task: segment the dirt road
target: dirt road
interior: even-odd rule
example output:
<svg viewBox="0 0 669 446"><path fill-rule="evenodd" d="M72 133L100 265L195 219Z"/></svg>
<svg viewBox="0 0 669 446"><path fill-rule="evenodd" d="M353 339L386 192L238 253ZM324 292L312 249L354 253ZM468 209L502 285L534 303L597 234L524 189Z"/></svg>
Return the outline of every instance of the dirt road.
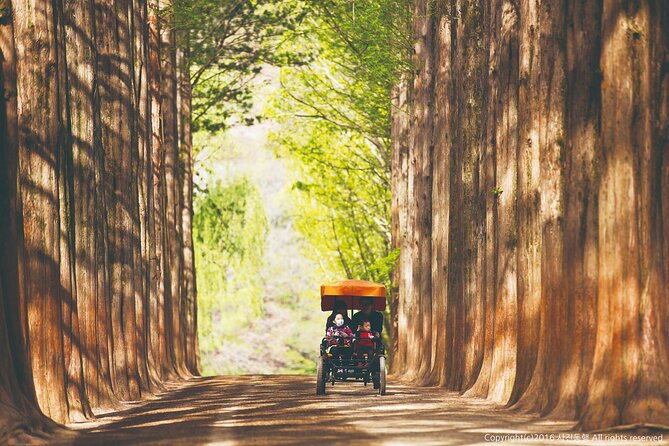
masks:
<svg viewBox="0 0 669 446"><path fill-rule="evenodd" d="M263 376L253 375L203 378L173 386L154 400L137 404L121 411L101 416L97 421L72 425L77 432L76 438L60 444L83 445L112 445L139 444L176 445L330 445L337 444L374 446L381 445L550 444L563 445L593 444L610 445L635 443L608 441L586 442L576 438L574 432L566 439L549 441L549 436L570 431L573 423L542 420L537 417L503 410L487 401L462 397L442 389L412 387L390 383L387 396L377 396L371 388L357 383L338 384L329 388L326 396L315 396L315 378L302 376ZM493 442L503 435L534 434L535 438L526 440L515 438L502 442Z"/></svg>

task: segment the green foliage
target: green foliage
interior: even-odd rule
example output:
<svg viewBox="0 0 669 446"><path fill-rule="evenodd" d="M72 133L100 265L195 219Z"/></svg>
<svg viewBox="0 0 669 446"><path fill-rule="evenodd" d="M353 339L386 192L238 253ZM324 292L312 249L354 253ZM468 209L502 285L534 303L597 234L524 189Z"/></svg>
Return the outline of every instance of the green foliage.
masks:
<svg viewBox="0 0 669 446"><path fill-rule="evenodd" d="M491 191L492 193L495 197L499 197L503 192L503 190L498 186L494 186Z"/></svg>
<svg viewBox="0 0 669 446"><path fill-rule="evenodd" d="M260 119L250 113L253 103L253 81L260 72L264 64L278 65L299 64L303 58L299 51L285 51L281 44L300 24L306 13L306 9L299 0L174 0L171 9L164 12L170 14L179 37L179 45L188 48L193 90L193 121L194 131L201 129L211 132L215 132L235 124L251 125Z"/></svg>
<svg viewBox="0 0 669 446"><path fill-rule="evenodd" d="M206 133L218 139L229 126L257 124L261 115L254 105L259 79L271 77L261 68L272 65L281 67L279 92L266 105L265 111L277 124L271 137L277 152L290 168L292 227L298 230L308 245L307 255L333 278L350 277L390 283L390 274L400 252L391 249L390 222L390 147L391 95L402 74L411 67L410 3L406 0L176 0L171 13L180 44L190 50L195 139ZM244 179L226 185L212 184L218 170L202 157L198 159L194 227L200 315L200 337L204 372L235 372L251 370L243 364L247 356L282 359L274 365L287 371L313 373L314 340L322 331L322 321L314 322L316 308L310 278L308 293L281 278L276 264L269 274L262 256L268 223L257 189ZM218 150L209 144L200 154L209 156ZM271 350L264 347L270 339L276 341Z"/></svg>
<svg viewBox="0 0 669 446"><path fill-rule="evenodd" d="M328 121L343 131L356 131L383 150L390 135L391 90L399 81L402 72L410 68L409 60L412 49L408 36L409 12L407 0L371 0L354 2L337 0L324 0L311 3L310 15L293 35L293 40L285 44L285 48L308 54L310 63L286 67L282 73L283 95L292 105L287 109L303 119L316 119Z"/></svg>
<svg viewBox="0 0 669 446"><path fill-rule="evenodd" d="M249 231L248 224L255 224L253 228L263 228L267 226L264 216L250 213L256 210L254 206L261 205L258 193L247 179L240 179L225 187L218 185L210 190L197 205L197 211L194 221L194 230L197 241L231 258L243 259L247 257L261 256L265 230L259 231Z"/></svg>
<svg viewBox="0 0 669 446"><path fill-rule="evenodd" d="M390 275L395 267L400 254L400 248L395 248L387 255L377 260L374 264L369 267L370 272L369 276L363 274L362 279L373 280L378 281L376 282L390 283L391 279Z"/></svg>
<svg viewBox="0 0 669 446"><path fill-rule="evenodd" d="M261 315L263 310L262 285L258 278L263 262L265 240L268 224L259 192L247 179L239 179L228 185L216 185L197 199L193 225L196 260L196 270L198 275L199 335L205 373L214 367L206 362L209 355L222 348L228 342L236 342L239 332L249 328L249 322Z"/></svg>
<svg viewBox="0 0 669 446"><path fill-rule="evenodd" d="M312 249L309 254L335 276L364 277L374 280L382 278L376 261L389 255L390 237L389 213L390 193L388 185L388 173L380 160L370 156L371 146L361 135L353 133L343 134L324 121L312 122L301 130L276 136L280 152L286 154L294 176L299 178L293 185L294 208L300 210L295 217L295 226L304 235Z"/></svg>
<svg viewBox="0 0 669 446"><path fill-rule="evenodd" d="M273 116L281 123L281 129L273 135L279 153L290 160L294 177L293 196L299 213L296 217L296 227L302 232L312 248L311 254L332 275L366 279L389 283L389 274L399 254L391 250L390 223L390 144L391 94L402 73L409 68L411 46L408 40L409 8L407 0L375 0L357 1L325 0L312 3L309 18L303 22L290 45L294 48L306 48L311 60L309 64L282 68L281 76L282 89L273 103Z"/></svg>

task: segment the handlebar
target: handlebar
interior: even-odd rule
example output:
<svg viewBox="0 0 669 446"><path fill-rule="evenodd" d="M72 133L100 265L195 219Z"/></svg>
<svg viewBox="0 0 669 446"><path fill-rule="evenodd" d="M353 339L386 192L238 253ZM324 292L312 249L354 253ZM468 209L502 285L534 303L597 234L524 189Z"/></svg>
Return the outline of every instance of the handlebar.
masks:
<svg viewBox="0 0 669 446"><path fill-rule="evenodd" d="M360 340L364 339L369 340L375 343L375 344L379 344L383 345L383 340L381 337L367 338L363 338L355 335L350 337L346 336L326 336L322 338L321 343L324 344L329 341L336 340L338 344L340 341L349 340L354 342Z"/></svg>
<svg viewBox="0 0 669 446"><path fill-rule="evenodd" d="M374 336L373 338L369 338L365 337L365 338L358 336L355 335L351 336L340 336L334 335L336 336L326 336L322 338L323 340L328 339L336 338L347 339L365 339L380 340L383 339L379 336Z"/></svg>
<svg viewBox="0 0 669 446"><path fill-rule="evenodd" d="M337 336L328 337L328 336L322 338L321 345L321 354L323 354L328 345L334 345L331 340L336 340L336 345L339 347L343 347L356 348L357 342L362 339L368 339L374 343L374 349L377 353L381 355L385 354L386 347L381 337L367 338L361 338L355 335L351 337ZM348 345L344 345L344 340L349 340L350 344Z"/></svg>

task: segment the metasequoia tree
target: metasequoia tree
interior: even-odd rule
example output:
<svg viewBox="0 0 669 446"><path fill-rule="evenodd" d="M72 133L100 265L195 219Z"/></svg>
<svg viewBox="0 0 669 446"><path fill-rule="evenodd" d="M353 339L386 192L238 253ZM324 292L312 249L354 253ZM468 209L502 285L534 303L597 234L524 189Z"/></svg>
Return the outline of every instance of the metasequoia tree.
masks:
<svg viewBox="0 0 669 446"><path fill-rule="evenodd" d="M669 7L662 1L439 0L414 3L415 70L395 89L393 123L393 236L401 253L395 277L399 289L396 310L398 336L393 370L424 384L437 384L527 410L576 418L584 430L639 423L669 425L669 241L666 235L669 216Z"/></svg>
<svg viewBox="0 0 669 446"><path fill-rule="evenodd" d="M17 140L18 134L16 96L11 94L16 88L15 52L13 38L13 25L9 17L9 11L5 8L0 14L0 52L2 56L2 69L0 80L5 95L4 105L0 110L0 164L2 171L0 178L0 258L0 365L0 443L9 442L9 433L17 441L30 440L23 435L30 435L33 431L44 432L52 431L55 425L42 415L36 403L35 390L32 381L32 370L26 347L27 320L22 302L17 297L22 295L19 265L16 259L22 257L22 243L15 237L20 220L20 203L17 186L18 166L17 160L18 154Z"/></svg>
<svg viewBox="0 0 669 446"><path fill-rule="evenodd" d="M26 0L0 3L0 49L2 56L3 107L0 116L1 153L0 166L0 270L0 443L14 435L14 430L47 431L56 426L43 415L60 422L90 418L95 410L114 408L118 401L137 399L159 387L161 380L198 374L195 290L191 232L191 177L190 90L184 86L178 96L177 81L189 82L187 51L176 48L169 16L159 13L160 5L150 5L144 0L118 0L107 2ZM181 68L175 66L179 50Z"/></svg>

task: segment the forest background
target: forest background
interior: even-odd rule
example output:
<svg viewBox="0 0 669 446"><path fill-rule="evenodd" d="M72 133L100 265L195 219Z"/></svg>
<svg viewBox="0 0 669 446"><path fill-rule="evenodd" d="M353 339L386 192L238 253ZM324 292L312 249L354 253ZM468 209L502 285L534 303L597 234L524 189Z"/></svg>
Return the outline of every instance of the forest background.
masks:
<svg viewBox="0 0 669 446"><path fill-rule="evenodd" d="M392 249L390 215L390 166L391 94L403 71L410 68L409 14L405 0L333 1L264 0L223 2L190 0L174 2L176 25L189 40L193 97L194 159L194 236L198 290L199 338L203 373L312 373L315 365L315 342L322 334L324 318L317 299L320 282L347 277L384 282L391 291L390 273L399 253ZM389 316L386 333L393 331Z"/></svg>

